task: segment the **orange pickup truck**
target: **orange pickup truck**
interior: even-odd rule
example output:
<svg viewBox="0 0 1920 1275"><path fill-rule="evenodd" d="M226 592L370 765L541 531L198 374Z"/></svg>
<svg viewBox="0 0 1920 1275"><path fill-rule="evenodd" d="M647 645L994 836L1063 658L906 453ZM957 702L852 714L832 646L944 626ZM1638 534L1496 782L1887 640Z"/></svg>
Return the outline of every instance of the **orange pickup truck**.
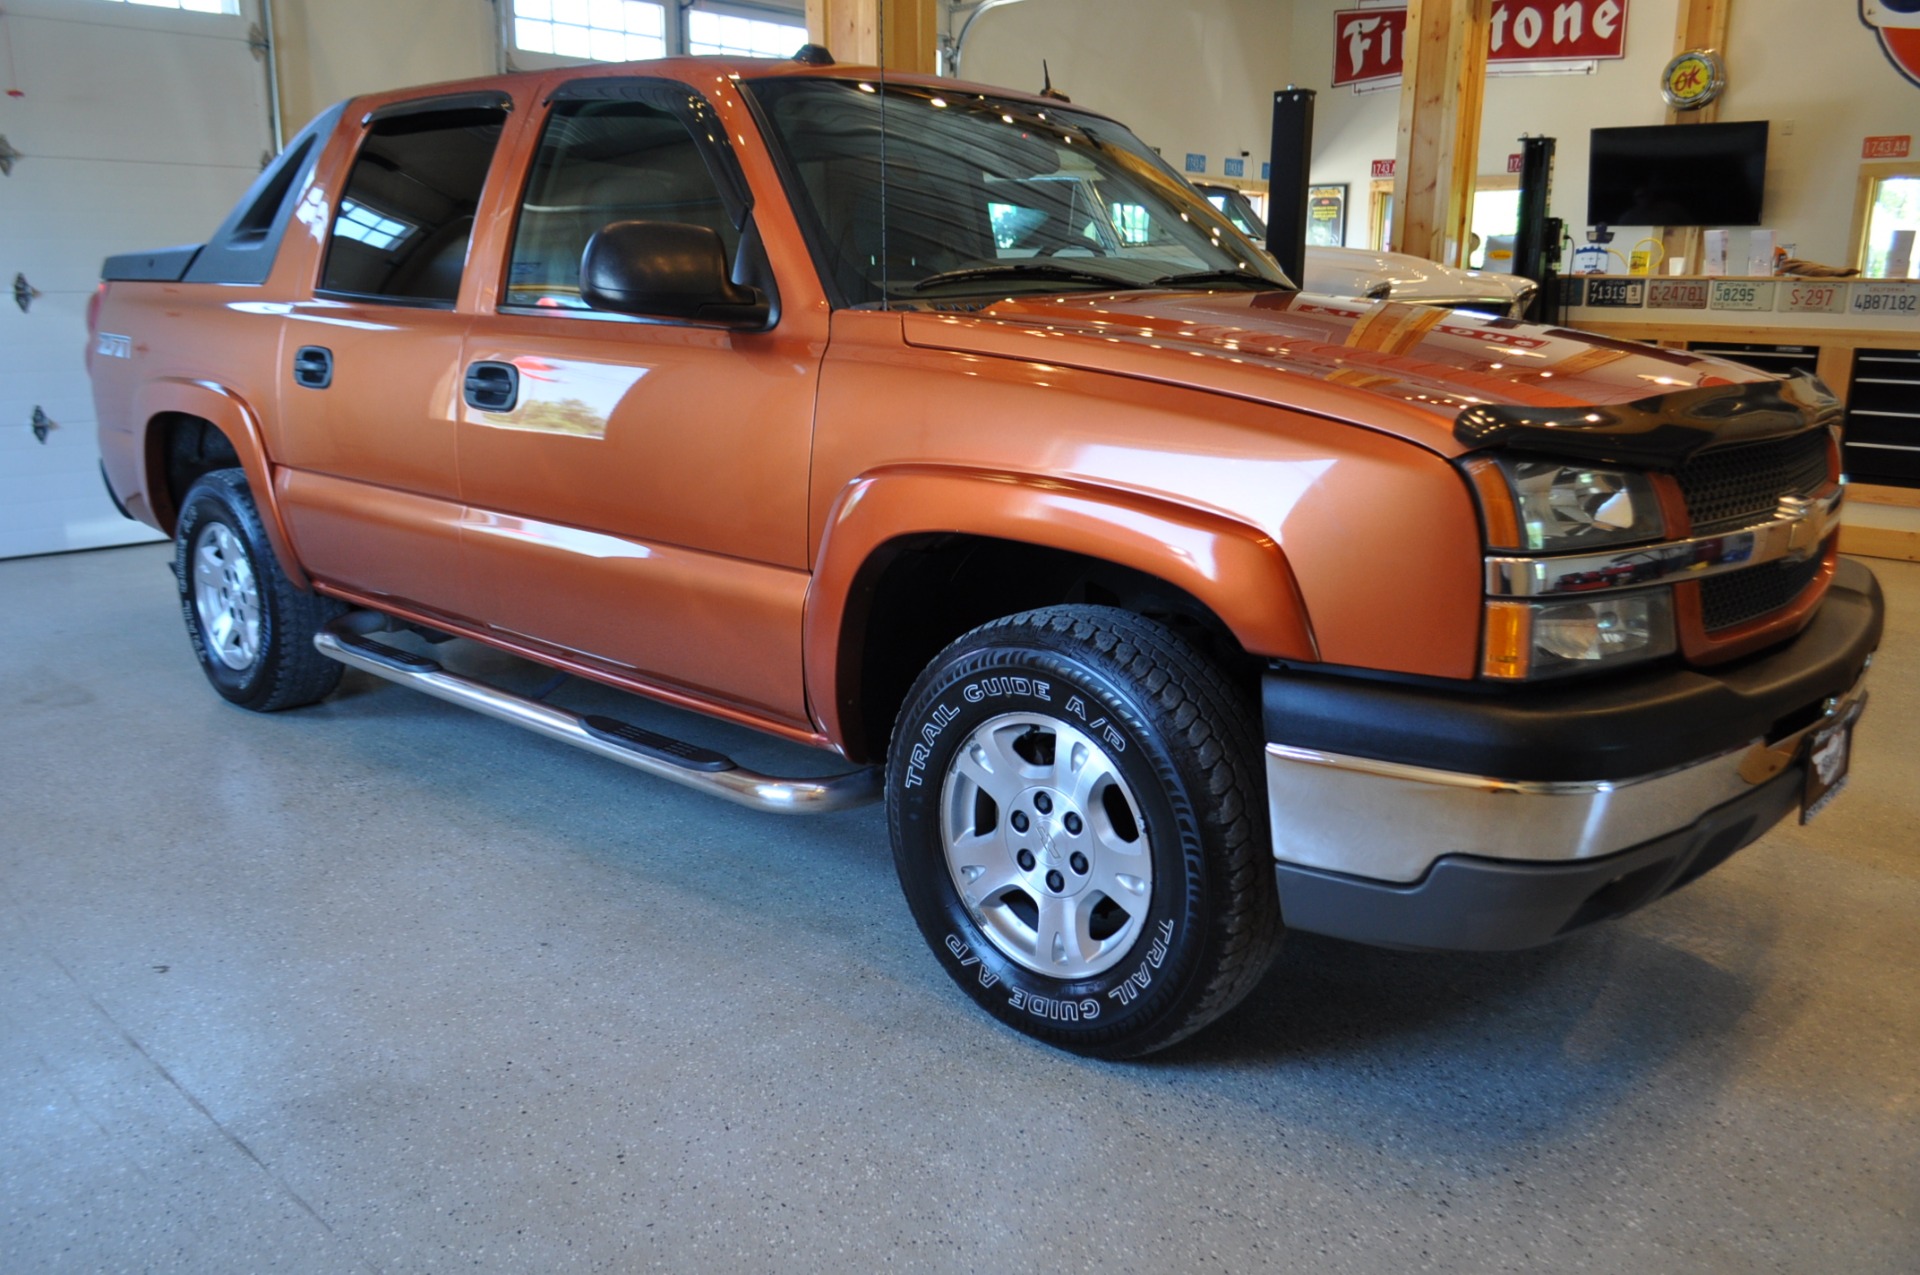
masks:
<svg viewBox="0 0 1920 1275"><path fill-rule="evenodd" d="M91 316L90 359L107 481L127 513L173 535L184 624L213 688L240 707L274 711L320 700L349 665L764 811L810 812L884 798L901 885L936 958L982 1007L1016 1029L1077 1052L1123 1058L1171 1044L1229 1010L1263 975L1285 927L1416 949L1524 948L1633 909L1693 879L1841 782L1883 609L1873 576L1838 557L1840 409L1818 381L1471 312L1306 295L1120 123L1050 98L836 66L812 48L790 63L689 59L512 76L362 97L330 109L291 143L206 244L110 258ZM839 754L835 777L782 778L609 716L575 713L450 670L419 635L466 640Z"/></svg>

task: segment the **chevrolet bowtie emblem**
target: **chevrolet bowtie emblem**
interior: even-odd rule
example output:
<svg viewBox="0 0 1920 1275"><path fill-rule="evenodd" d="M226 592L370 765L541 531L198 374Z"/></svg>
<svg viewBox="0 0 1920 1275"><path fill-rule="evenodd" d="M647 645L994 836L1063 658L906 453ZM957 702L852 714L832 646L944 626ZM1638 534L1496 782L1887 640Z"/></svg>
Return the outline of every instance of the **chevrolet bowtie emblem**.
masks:
<svg viewBox="0 0 1920 1275"><path fill-rule="evenodd" d="M1814 501L1790 495L1784 495L1779 499L1776 509L1776 518L1789 524L1788 539L1788 552L1800 556L1818 543L1820 528L1814 520L1816 506Z"/></svg>

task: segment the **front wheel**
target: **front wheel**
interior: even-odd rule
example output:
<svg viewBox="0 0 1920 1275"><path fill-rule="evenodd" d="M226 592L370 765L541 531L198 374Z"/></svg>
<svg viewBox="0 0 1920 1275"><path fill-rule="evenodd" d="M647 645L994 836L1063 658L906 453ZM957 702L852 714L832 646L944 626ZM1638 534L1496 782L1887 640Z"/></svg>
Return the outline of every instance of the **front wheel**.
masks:
<svg viewBox="0 0 1920 1275"><path fill-rule="evenodd" d="M915 920L950 974L987 1011L1020 1031L1075 1052L1114 1058L1143 1055L1195 1032L1235 1005L1264 975L1281 931L1256 770L1259 748L1249 705L1214 665L1166 628L1125 611L1064 605L1014 616L972 630L934 660L910 692L888 757L888 807L896 866Z"/></svg>
<svg viewBox="0 0 1920 1275"><path fill-rule="evenodd" d="M193 484L183 502L175 533L175 573L180 591L183 616L196 655L213 689L232 703L257 711L272 711L316 702L339 684L344 666L319 654L312 643L318 627L344 610L342 604L296 587L280 568L241 469L209 471Z"/></svg>

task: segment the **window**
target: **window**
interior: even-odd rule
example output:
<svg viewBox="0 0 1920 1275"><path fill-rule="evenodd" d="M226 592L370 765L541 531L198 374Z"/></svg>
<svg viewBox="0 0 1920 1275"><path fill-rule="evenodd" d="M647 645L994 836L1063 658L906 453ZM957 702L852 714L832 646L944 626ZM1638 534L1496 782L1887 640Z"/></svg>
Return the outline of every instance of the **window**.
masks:
<svg viewBox="0 0 1920 1275"><path fill-rule="evenodd" d="M760 58L789 58L807 39L806 26L696 9L686 15L688 52L694 54L721 54Z"/></svg>
<svg viewBox="0 0 1920 1275"><path fill-rule="evenodd" d="M517 48L530 52L597 61L625 61L665 57L667 51L665 5L647 0L512 0L513 42Z"/></svg>
<svg viewBox="0 0 1920 1275"><path fill-rule="evenodd" d="M567 311L591 309L579 294L579 268L586 243L595 232L613 222L632 220L696 224L715 230L730 261L740 239L703 154L686 124L663 104L613 98L557 100L545 126L529 177L514 237L505 305Z"/></svg>
<svg viewBox="0 0 1920 1275"><path fill-rule="evenodd" d="M936 87L783 76L752 80L745 87L765 111L771 142L798 180L795 206L838 305L945 304L971 294L1154 287L1189 275L1244 276L1249 287L1263 289L1282 284L1274 265L1143 144L1117 124L1055 104L944 92ZM884 183L879 125L882 93L886 102Z"/></svg>
<svg viewBox="0 0 1920 1275"><path fill-rule="evenodd" d="M1499 178L1483 177L1471 196L1469 233L1479 241L1470 238L1467 263L1470 267L1512 273L1514 242L1517 234L1520 192L1516 184L1506 185L1512 180L1503 176Z"/></svg>
<svg viewBox="0 0 1920 1275"><path fill-rule="evenodd" d="M457 296L477 206L506 115L501 107L486 106L424 111L375 120L357 156L335 218L321 283L323 292L409 303L450 306Z"/></svg>
<svg viewBox="0 0 1920 1275"><path fill-rule="evenodd" d="M110 0L135 6L160 8L211 14L239 15L239 0Z"/></svg>
<svg viewBox="0 0 1920 1275"><path fill-rule="evenodd" d="M1393 200L1393 182L1389 180L1374 180L1370 187L1370 247L1376 250L1390 250L1392 242Z"/></svg>
<svg viewBox="0 0 1920 1275"><path fill-rule="evenodd" d="M1862 211L1856 215L1857 250L1854 261L1866 278L1920 278L1920 250L1914 241L1920 236L1920 166L1892 165L1868 165L1863 172Z"/></svg>

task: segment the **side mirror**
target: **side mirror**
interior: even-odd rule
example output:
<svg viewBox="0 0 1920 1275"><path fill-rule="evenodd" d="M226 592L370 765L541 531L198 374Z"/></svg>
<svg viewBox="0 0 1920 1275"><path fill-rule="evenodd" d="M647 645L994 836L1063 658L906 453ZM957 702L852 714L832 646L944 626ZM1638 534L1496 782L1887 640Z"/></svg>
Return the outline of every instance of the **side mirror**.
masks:
<svg viewBox="0 0 1920 1275"><path fill-rule="evenodd" d="M761 290L732 283L721 239L713 229L692 224L645 221L622 221L605 226L590 238L581 257L580 296L594 309L751 329L765 327L771 308Z"/></svg>

